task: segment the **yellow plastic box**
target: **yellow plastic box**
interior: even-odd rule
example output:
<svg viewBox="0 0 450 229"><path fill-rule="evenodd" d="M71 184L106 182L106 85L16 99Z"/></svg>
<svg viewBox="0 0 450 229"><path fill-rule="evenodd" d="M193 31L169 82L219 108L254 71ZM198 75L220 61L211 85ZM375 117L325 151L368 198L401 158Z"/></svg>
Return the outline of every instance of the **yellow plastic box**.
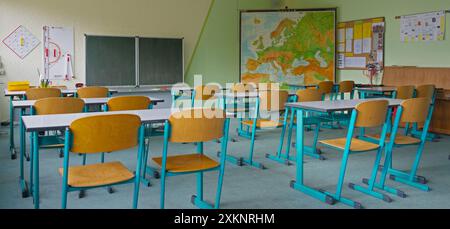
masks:
<svg viewBox="0 0 450 229"><path fill-rule="evenodd" d="M10 91L24 91L30 88L30 83L27 81L17 81L13 82L8 82L7 89Z"/></svg>

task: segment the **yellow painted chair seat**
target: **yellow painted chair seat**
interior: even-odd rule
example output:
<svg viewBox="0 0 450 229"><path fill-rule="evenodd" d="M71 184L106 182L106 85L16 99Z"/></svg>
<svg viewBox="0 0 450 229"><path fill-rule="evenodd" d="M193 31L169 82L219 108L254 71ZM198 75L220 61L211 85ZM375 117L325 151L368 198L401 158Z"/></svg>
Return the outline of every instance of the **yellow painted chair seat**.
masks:
<svg viewBox="0 0 450 229"><path fill-rule="evenodd" d="M175 173L192 172L206 170L216 168L220 166L220 163L217 162L204 155L200 154L190 154L186 155L167 156L166 169L169 172ZM162 166L162 157L153 158L153 161L160 166Z"/></svg>
<svg viewBox="0 0 450 229"><path fill-rule="evenodd" d="M403 145L416 144L421 142L420 139L408 136L401 135L397 135L395 140L395 144L399 145ZM367 135L367 137L379 140L380 138L380 134L375 134L377 135ZM390 134L387 134L386 138L386 142L389 142L390 138Z"/></svg>
<svg viewBox="0 0 450 229"><path fill-rule="evenodd" d="M367 151L374 150L379 148L379 145L375 144L355 138L354 139L353 137L352 142L350 149L352 151L358 152L359 151ZM333 139L320 141L322 144L337 148L344 150L346 144L347 138L340 138L336 139Z"/></svg>
<svg viewBox="0 0 450 229"><path fill-rule="evenodd" d="M281 119L279 121L269 120L257 120L256 126L258 127L256 128L266 128L275 127L279 127L283 126L283 123ZM242 122L243 125L252 126L253 126L253 120L247 120Z"/></svg>
<svg viewBox="0 0 450 229"><path fill-rule="evenodd" d="M118 162L107 162L109 163L87 165L85 166L73 166L69 167L68 178L68 185L72 187L92 187L113 184L125 181L132 179L135 175L126 168L122 163ZM63 172L63 168L59 168L59 172L62 176Z"/></svg>

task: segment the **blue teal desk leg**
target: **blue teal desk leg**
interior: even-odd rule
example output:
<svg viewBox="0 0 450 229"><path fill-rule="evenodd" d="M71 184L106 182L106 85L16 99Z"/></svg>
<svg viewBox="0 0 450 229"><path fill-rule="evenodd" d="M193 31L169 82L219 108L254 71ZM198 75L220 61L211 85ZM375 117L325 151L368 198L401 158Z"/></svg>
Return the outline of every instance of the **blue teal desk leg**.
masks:
<svg viewBox="0 0 450 229"><path fill-rule="evenodd" d="M20 151L20 185L22 193L22 198L26 198L29 197L29 192L27 182L25 181L24 172L25 149L26 144L25 143L25 131L22 119L19 120L20 124L20 146L21 144ZM21 116L23 112L23 109L20 110Z"/></svg>
<svg viewBox="0 0 450 229"><path fill-rule="evenodd" d="M9 124L10 132L10 149L11 159L14 160L17 158L14 141L14 109L12 104L13 100L13 96L10 96L10 120Z"/></svg>
<svg viewBox="0 0 450 229"><path fill-rule="evenodd" d="M297 142L296 146L297 150L297 156L296 181L291 181L290 187L294 189L302 192L308 195L321 201L331 205L335 203L334 198L327 194L321 192L308 186L304 185L303 177L303 173L304 145L304 121L303 123L304 115L304 111L301 109L297 109L293 108L297 113L297 135L296 133Z"/></svg>

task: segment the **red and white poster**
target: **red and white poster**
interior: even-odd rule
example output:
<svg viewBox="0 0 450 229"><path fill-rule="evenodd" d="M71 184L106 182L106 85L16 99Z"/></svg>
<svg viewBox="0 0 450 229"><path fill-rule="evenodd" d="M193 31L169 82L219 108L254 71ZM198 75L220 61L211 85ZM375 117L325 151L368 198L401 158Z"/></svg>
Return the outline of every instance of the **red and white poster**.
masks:
<svg viewBox="0 0 450 229"><path fill-rule="evenodd" d="M51 80L70 80L75 77L73 71L74 43L74 35L73 28L69 27L65 27L43 26L44 44L43 54L44 58L44 76Z"/></svg>

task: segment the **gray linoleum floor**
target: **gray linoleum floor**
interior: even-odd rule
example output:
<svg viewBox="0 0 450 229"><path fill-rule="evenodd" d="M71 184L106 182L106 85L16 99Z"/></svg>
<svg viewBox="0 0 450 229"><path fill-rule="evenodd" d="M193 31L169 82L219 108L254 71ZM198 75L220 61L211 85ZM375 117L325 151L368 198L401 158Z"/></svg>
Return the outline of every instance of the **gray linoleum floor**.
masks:
<svg viewBox="0 0 450 229"><path fill-rule="evenodd" d="M255 160L264 163L268 169L263 171L249 166L240 167L227 163L225 173L221 204L221 208L253 209L312 208L336 209L340 208L349 209L350 207L340 203L330 206L289 187L290 181L295 179L295 165L288 167L265 158L265 153L275 153L278 146L281 129L259 131L255 147ZM391 204L349 189L346 185L350 182L361 183L361 178L369 176L376 152L365 153L350 156L343 194L347 197L362 203L365 208L373 209L396 208L450 208L450 140L450 136L442 136L439 142L427 142L420 167L419 174L428 178L432 192L424 192L389 180L388 184L399 188L407 193L408 197L404 199L391 195L394 200ZM0 141L0 208L16 208L25 209L34 207L31 198L23 199L19 190L19 160L12 161L8 152L9 138L7 134L1 134ZM61 180L56 170L63 164L56 151L57 150L41 150L40 172L41 208L47 209L60 208ZM329 149L323 149L327 160L323 161L306 157L305 162L305 183L313 187L334 192L339 172L342 153ZM113 209L131 207L133 185L115 186L116 192L108 195L105 189L89 190L85 198L78 200L78 192L70 193L68 199L68 208ZM186 175L175 177L168 177L166 187L166 208L188 209L195 208L190 202L191 195L196 193L196 175ZM141 186L139 208L159 208L160 181L152 179L153 186L149 187ZM416 147L397 148L394 152L394 166L405 170L410 167L414 158ZM107 161L120 160L133 171L135 166L136 149L107 155ZM211 202L215 195L217 180L217 172L207 172L205 176L205 199ZM228 153L237 156L247 156L250 140L239 138L239 142L230 142ZM170 153L195 153L195 145L170 145ZM326 139L345 136L346 130L334 130L324 129L320 134L320 139ZM162 137L153 137L151 144L152 155L160 155L162 148ZM205 153L214 158L221 145L214 142L205 144ZM99 162L99 155L88 156L88 163ZM71 164L81 164L81 157L71 156ZM234 120L229 137L236 137L235 129L237 124ZM306 143L312 140L312 132L306 132ZM26 173L28 178L29 163L26 163ZM7 132L8 128L2 128L1 132Z"/></svg>

